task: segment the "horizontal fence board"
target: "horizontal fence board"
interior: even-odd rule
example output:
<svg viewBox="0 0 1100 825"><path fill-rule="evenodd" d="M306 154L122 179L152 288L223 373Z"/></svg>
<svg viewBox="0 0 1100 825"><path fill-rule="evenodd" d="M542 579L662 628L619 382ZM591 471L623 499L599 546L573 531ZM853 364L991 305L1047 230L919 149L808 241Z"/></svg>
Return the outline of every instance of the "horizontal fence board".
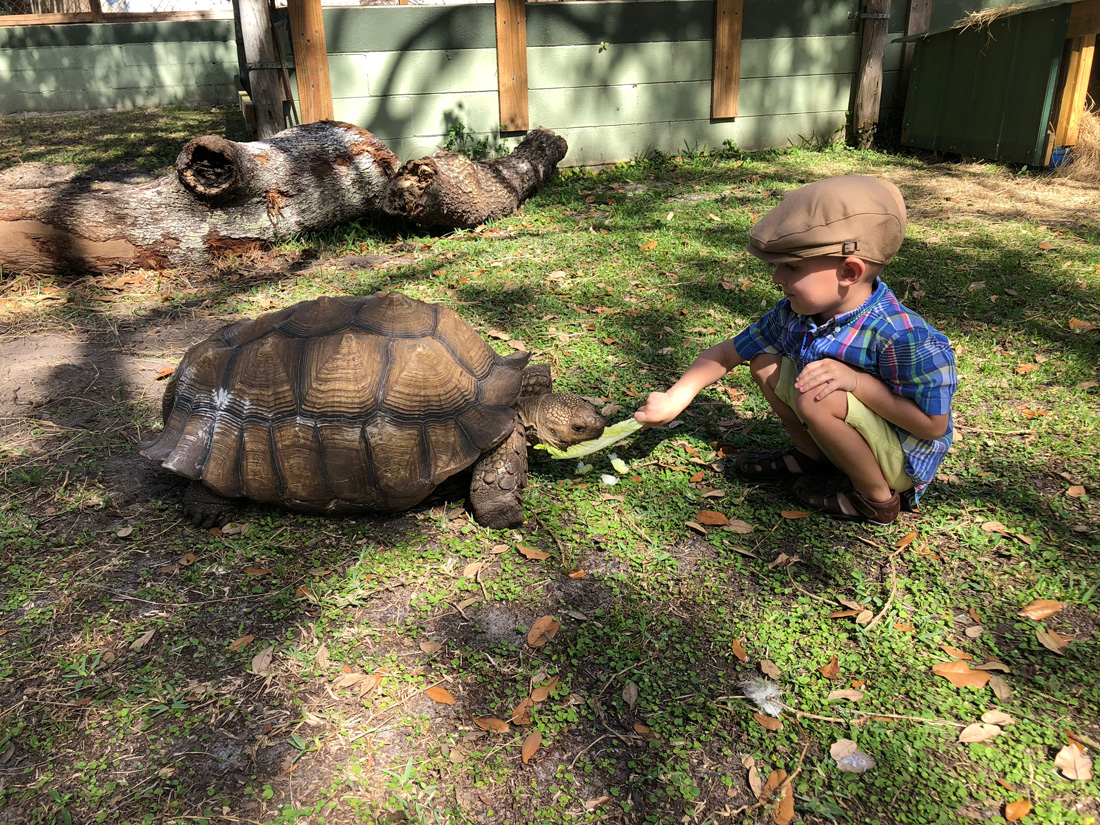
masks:
<svg viewBox="0 0 1100 825"><path fill-rule="evenodd" d="M33 92L16 93L0 92L0 111L8 113L22 113L84 111L114 108L141 108L153 106L180 105L221 105L236 102L236 92L232 84L220 85L94 90L84 89L77 91L66 90L44 94Z"/></svg>
<svg viewBox="0 0 1100 825"><path fill-rule="evenodd" d="M334 115L336 119L354 123L371 131L385 142L399 138L430 136L434 137L445 136L450 125L461 123L465 128L483 131L496 131L499 116L497 94L493 92L458 95L398 95L385 97L349 98L334 99Z"/></svg>
<svg viewBox="0 0 1100 825"><path fill-rule="evenodd" d="M410 6L328 7L323 10L327 48L330 54L365 51L386 52L401 52L422 50L495 48L495 28L493 5L480 5L452 6Z"/></svg>
<svg viewBox="0 0 1100 825"><path fill-rule="evenodd" d="M496 57L493 49L467 49L397 53L393 52L350 55L330 55L329 62L334 96L383 95L392 93L415 94L496 91Z"/></svg>
<svg viewBox="0 0 1100 825"><path fill-rule="evenodd" d="M38 48L8 52L0 51L0 79L4 79L5 71L34 73L46 76L52 71L70 69L97 72L104 68L115 70L127 67L154 66L161 63L188 65L219 65L230 82L237 66L237 53L233 43L208 41L182 44L154 43L139 43L114 46L100 46L75 49L58 47Z"/></svg>
<svg viewBox="0 0 1100 825"><path fill-rule="evenodd" d="M711 81L714 46L710 41L632 44L610 48L603 52L591 46L529 48L529 80L531 89L687 81ZM855 37L814 37L742 42L741 79L821 73L823 67L834 67L837 72L855 72L859 46Z"/></svg>
<svg viewBox="0 0 1100 825"><path fill-rule="evenodd" d="M130 43L187 43L203 41L235 42L233 20L175 21L58 25L54 26L0 27L0 55L6 49L23 49L57 47L109 46Z"/></svg>

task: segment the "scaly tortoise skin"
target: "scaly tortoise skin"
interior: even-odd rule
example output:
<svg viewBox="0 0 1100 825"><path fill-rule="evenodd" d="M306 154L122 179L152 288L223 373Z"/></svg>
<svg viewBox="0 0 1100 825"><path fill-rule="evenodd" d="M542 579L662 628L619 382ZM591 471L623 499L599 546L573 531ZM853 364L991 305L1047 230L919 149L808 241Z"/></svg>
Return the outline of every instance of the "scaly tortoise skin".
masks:
<svg viewBox="0 0 1100 825"><path fill-rule="evenodd" d="M320 298L225 327L187 352L166 388L163 403L164 431L140 452L194 482L185 495L185 514L201 527L227 522L242 499L280 504L307 513L399 512L422 502L444 480L473 466L470 501L477 522L495 528L523 522L522 495L526 482L528 439L561 448L601 435L605 423L592 406L576 396L551 392L548 366L525 367L530 354L498 355L455 311L392 293L358 297Z"/></svg>

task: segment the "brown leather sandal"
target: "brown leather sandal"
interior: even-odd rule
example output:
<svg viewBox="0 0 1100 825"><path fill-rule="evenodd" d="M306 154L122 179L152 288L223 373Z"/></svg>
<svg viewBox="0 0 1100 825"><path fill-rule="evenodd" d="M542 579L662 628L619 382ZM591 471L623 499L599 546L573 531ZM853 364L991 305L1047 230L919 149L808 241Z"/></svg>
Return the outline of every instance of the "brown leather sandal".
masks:
<svg viewBox="0 0 1100 825"><path fill-rule="evenodd" d="M820 460L811 458L796 448L790 448L786 450L767 452L749 452L738 455L734 461L734 468L741 475L747 478L758 480L789 479L813 475L836 475L841 471L827 459Z"/></svg>
<svg viewBox="0 0 1100 825"><path fill-rule="evenodd" d="M804 505L827 514L845 518L862 519L879 526L889 525L897 519L900 511L900 496L895 490L889 500L882 502L873 501L854 488L847 475L833 478L802 478L795 482L792 493Z"/></svg>

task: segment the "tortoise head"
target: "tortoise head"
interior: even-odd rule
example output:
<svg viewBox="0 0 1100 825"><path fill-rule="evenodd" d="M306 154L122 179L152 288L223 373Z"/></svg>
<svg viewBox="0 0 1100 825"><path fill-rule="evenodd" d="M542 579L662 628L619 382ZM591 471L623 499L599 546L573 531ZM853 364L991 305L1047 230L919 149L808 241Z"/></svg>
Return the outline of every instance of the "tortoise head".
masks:
<svg viewBox="0 0 1100 825"><path fill-rule="evenodd" d="M526 435L529 443L544 443L559 449L564 449L571 445L600 437L607 423L593 405L576 395L565 393L546 393L539 395L522 397L517 400L516 408L527 431Z"/></svg>

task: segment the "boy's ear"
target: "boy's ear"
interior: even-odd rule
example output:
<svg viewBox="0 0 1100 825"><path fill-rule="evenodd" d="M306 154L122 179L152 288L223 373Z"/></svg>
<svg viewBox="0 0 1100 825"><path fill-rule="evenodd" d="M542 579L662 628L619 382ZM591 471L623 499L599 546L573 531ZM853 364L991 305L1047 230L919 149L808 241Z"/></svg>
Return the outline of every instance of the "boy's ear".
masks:
<svg viewBox="0 0 1100 825"><path fill-rule="evenodd" d="M855 256L850 256L843 259L838 270L838 279L841 286L852 286L860 282L867 273L869 268L867 262L860 258Z"/></svg>

